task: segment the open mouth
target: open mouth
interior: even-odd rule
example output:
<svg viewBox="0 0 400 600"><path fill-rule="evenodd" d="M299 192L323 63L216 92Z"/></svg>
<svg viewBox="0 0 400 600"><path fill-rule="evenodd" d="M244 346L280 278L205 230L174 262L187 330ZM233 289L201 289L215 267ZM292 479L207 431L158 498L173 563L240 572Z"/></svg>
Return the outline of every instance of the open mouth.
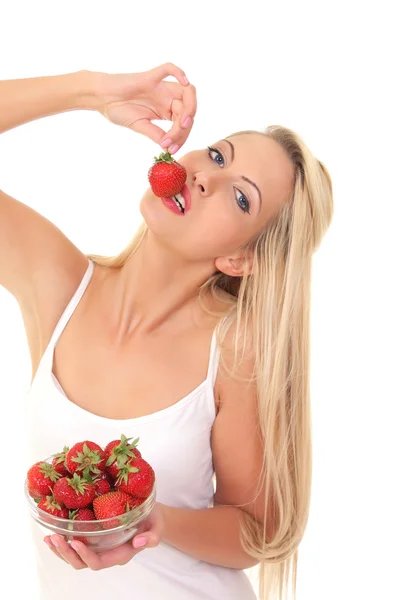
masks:
<svg viewBox="0 0 400 600"><path fill-rule="evenodd" d="M186 184L185 184L181 192L171 197L167 198L162 198L162 201L166 207L176 214L181 216L185 216L191 208L191 198L189 189Z"/></svg>
<svg viewBox="0 0 400 600"><path fill-rule="evenodd" d="M185 200L181 193L178 194L172 197L176 204L180 209L183 214L185 213Z"/></svg>

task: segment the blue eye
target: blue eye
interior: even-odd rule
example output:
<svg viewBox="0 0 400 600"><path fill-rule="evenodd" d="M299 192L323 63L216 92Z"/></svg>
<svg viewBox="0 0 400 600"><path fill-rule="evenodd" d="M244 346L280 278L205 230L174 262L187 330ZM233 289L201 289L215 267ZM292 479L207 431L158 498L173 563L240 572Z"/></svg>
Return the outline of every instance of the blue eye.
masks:
<svg viewBox="0 0 400 600"><path fill-rule="evenodd" d="M209 157L220 166L224 166L224 159L222 155L219 151L214 148L210 147L208 147L209 152L208 153ZM216 153L218 156L216 157L222 159L222 164L214 159L212 156L212 153Z"/></svg>
<svg viewBox="0 0 400 600"><path fill-rule="evenodd" d="M236 200L239 207L244 213L250 214L250 204L248 200L244 194L234 188L235 192ZM212 147L208 147L208 154L211 160L217 164L221 167L223 167L225 163L224 162L224 158L222 154L216 149ZM222 162L214 159L216 158L220 158ZM212 157L213 153L217 155L216 157ZM239 199L236 194L239 193Z"/></svg>
<svg viewBox="0 0 400 600"><path fill-rule="evenodd" d="M235 190L235 194L237 199L237 203L238 205L243 211L244 212L249 214L250 213L249 209L250 207L249 202L246 197L246 196L241 193L240 190Z"/></svg>

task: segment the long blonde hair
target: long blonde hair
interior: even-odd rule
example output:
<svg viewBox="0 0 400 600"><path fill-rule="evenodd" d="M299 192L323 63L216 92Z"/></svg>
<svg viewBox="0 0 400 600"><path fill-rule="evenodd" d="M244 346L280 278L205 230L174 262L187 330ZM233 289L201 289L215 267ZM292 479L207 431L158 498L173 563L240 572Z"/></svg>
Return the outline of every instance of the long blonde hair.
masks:
<svg viewBox="0 0 400 600"><path fill-rule="evenodd" d="M258 561L259 595L260 600L282 600L288 597L290 586L295 599L298 553L298 547L304 535L309 515L312 473L312 443L309 374L310 334L310 302L312 255L318 248L331 222L333 215L332 181L324 164L314 157L297 133L285 127L274 125L263 131L240 131L227 137L249 133L263 135L273 139L284 149L294 168L294 186L291 198L257 238L249 241L242 249L244 255L250 252L253 258L251 272L246 271L242 278L232 278L221 272L214 273L202 286L199 293L200 302L207 295L217 298L222 290L229 293L232 300L226 314L226 326L219 331L218 344L222 347L227 331L233 323L236 327L234 372L239 364L239 339L246 339L248 326L250 332L254 354L254 379L257 388L259 422L264 448L264 463L257 490L265 489L265 517L263 526L243 510L241 533L242 544L247 553ZM146 235L147 227L143 222L128 247L115 257L86 255L100 265L120 268L137 249ZM267 513L271 515L270 504L273 498L274 529L272 537L267 537Z"/></svg>

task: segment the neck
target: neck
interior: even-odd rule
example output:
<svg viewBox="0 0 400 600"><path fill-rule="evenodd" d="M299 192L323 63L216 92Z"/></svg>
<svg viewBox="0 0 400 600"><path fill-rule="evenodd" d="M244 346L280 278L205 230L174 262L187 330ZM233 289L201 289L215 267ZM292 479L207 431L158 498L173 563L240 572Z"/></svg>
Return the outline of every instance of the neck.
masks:
<svg viewBox="0 0 400 600"><path fill-rule="evenodd" d="M112 298L113 296L112 319L118 341L129 339L132 334L151 332L167 324L173 324L176 319L180 322L183 315L190 319L194 316L197 305L196 301L200 287L209 277L215 269L213 263L203 264L192 262L183 258L164 246L162 246L149 231L138 249L118 272L117 278L113 280Z"/></svg>

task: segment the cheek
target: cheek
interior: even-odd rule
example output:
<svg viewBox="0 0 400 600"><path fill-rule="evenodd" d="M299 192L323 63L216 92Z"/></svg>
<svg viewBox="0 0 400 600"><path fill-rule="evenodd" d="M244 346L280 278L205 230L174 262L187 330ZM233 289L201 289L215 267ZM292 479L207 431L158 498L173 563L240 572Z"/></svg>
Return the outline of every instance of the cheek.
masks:
<svg viewBox="0 0 400 600"><path fill-rule="evenodd" d="M201 223L198 221L198 235L209 252L215 256L235 252L242 243L247 239L245 235L246 231L241 222L231 212L225 211L215 211L211 214L205 215Z"/></svg>

